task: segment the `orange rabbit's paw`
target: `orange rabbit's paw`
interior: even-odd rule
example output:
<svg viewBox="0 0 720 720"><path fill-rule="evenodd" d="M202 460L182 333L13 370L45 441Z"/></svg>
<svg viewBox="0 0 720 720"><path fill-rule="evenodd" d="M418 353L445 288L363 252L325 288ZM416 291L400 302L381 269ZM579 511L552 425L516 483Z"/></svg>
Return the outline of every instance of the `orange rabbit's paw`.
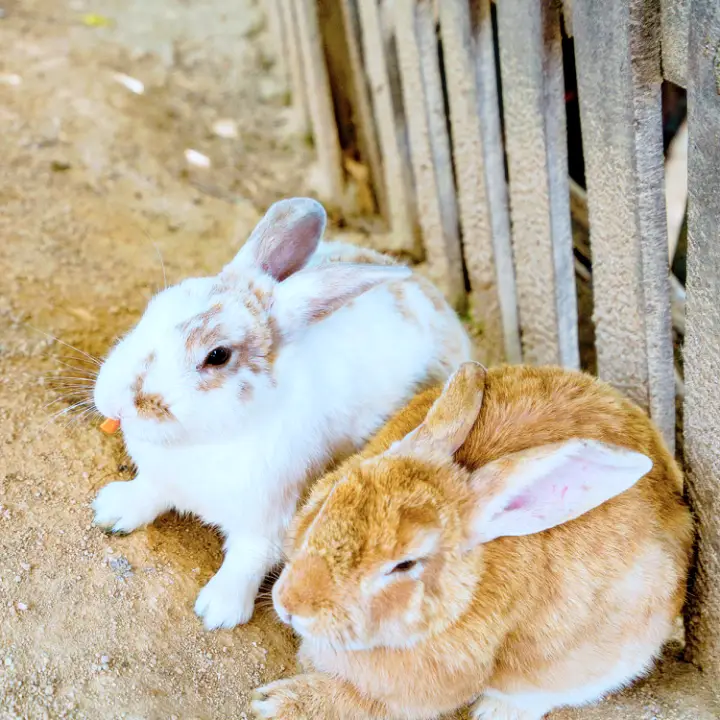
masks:
<svg viewBox="0 0 720 720"><path fill-rule="evenodd" d="M475 720L541 720L545 713L542 712L538 713L519 708L509 703L503 699L489 696L483 696L474 704L471 710L471 717Z"/></svg>
<svg viewBox="0 0 720 720"><path fill-rule="evenodd" d="M323 711L322 684L317 675L300 675L290 679L276 681L257 689L253 694L251 706L256 717L260 720L315 720L326 716Z"/></svg>

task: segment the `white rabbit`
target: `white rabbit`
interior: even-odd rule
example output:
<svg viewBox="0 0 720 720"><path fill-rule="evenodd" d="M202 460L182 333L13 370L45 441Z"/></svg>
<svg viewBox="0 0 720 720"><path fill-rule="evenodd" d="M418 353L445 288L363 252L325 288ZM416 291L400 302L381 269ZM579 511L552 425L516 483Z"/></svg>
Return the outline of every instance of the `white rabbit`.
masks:
<svg viewBox="0 0 720 720"><path fill-rule="evenodd" d="M446 378L457 365L471 357L471 344L454 312L432 285L384 255L349 245L320 242L327 221L323 207L311 199L297 198L273 204L233 261L215 277L187 279L153 297L137 326L111 350L99 373L93 396L101 414L120 421L128 451L139 470L131 482L112 482L101 490L93 504L96 524L117 532L130 532L171 509L193 513L221 530L226 539L224 563L198 596L195 609L208 628L231 627L250 620L258 588L268 570L279 561L283 537L307 481L316 477L331 461L357 450L422 384Z"/></svg>

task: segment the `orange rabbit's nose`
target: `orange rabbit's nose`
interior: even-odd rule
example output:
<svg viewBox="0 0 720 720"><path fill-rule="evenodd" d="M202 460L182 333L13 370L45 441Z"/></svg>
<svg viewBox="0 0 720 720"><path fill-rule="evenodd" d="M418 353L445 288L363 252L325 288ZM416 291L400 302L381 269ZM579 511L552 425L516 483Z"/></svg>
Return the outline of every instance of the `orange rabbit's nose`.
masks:
<svg viewBox="0 0 720 720"><path fill-rule="evenodd" d="M330 571L325 560L316 556L309 556L300 559L294 563L290 574L278 588L278 598L287 615L312 616L327 602L331 593L332 579Z"/></svg>

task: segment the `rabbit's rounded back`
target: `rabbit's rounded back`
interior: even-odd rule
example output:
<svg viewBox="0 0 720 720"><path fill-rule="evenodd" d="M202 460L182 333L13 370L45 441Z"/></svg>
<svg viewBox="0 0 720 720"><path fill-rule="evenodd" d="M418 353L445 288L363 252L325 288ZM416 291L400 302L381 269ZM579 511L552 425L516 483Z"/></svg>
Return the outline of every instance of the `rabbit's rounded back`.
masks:
<svg viewBox="0 0 720 720"><path fill-rule="evenodd" d="M584 374L555 368L503 367L488 370L468 362L445 385L423 392L391 420L362 453L319 481L295 521L288 540L289 561L273 592L278 613L312 644L319 642L346 649L429 647L437 659L446 651L457 656L443 659L453 665L473 656L502 668L541 666L550 646L559 652L583 643L617 653L625 639L641 636L661 646L683 601L692 535L691 519L681 496L682 477L659 433L642 411L607 385Z"/></svg>

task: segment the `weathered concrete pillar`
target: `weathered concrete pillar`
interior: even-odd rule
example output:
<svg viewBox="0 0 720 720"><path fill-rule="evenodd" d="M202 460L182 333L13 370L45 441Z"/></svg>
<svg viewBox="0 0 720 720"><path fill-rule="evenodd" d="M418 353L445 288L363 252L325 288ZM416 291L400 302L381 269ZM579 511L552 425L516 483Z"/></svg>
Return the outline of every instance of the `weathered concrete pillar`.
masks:
<svg viewBox="0 0 720 720"><path fill-rule="evenodd" d="M287 32L281 7L282 0L266 0L265 7L269 30L271 35L272 41L278 73L286 84L286 88L288 88L289 75L288 58Z"/></svg>
<svg viewBox="0 0 720 720"><path fill-rule="evenodd" d="M666 79L682 87L686 87L688 63L689 26L688 22L691 0L661 0L662 30L662 55L663 73Z"/></svg>
<svg viewBox="0 0 720 720"><path fill-rule="evenodd" d="M481 330L482 362L492 364L505 360L512 363L521 362L521 355L504 156L500 118L490 0L443 0L439 7L445 71L451 121L453 152L463 238L463 251L471 288L471 308L474 320Z"/></svg>
<svg viewBox="0 0 720 720"><path fill-rule="evenodd" d="M369 89L360 43L360 23L358 15L358 0L339 0L339 7L342 17L342 36L337 39L336 44L344 44L347 61L347 73L349 80L346 88L340 88L351 105L352 116L350 121L356 132L361 156L369 168L372 186L379 213L387 221L389 216L380 149L373 115ZM338 0L322 0L323 7L331 8ZM340 32L334 28L329 28L330 33Z"/></svg>
<svg viewBox="0 0 720 720"><path fill-rule="evenodd" d="M466 301L456 199L449 139L447 129L432 0L395 0L395 28L402 81L405 114L408 130L412 165L414 172L418 213L431 277L442 290L452 305L461 310Z"/></svg>
<svg viewBox="0 0 720 720"><path fill-rule="evenodd" d="M533 0L502 0L497 6L506 144L509 172L511 213L518 303L525 361L536 364L559 364L573 369L579 366L577 310L569 200L566 127L560 17L558 3Z"/></svg>
<svg viewBox="0 0 720 720"><path fill-rule="evenodd" d="M319 189L324 201L342 206L344 190L344 174L341 151L330 86L319 26L317 0L294 0L295 9L307 89L307 100L313 135L324 186Z"/></svg>
<svg viewBox="0 0 720 720"><path fill-rule="evenodd" d="M282 18L282 25L286 30L286 40L287 46L286 50L290 82L291 101L296 114L295 121L295 128L299 134L306 134L310 127L307 92L307 88L296 18L295 0L277 0Z"/></svg>
<svg viewBox="0 0 720 720"><path fill-rule="evenodd" d="M696 574L689 593L687 619L689 657L705 671L709 685L720 686L720 71L720 5L713 0L693 0L690 17L690 44L688 55L689 152L687 289L684 364L686 391L684 422L685 453L688 493L698 524L698 546Z"/></svg>
<svg viewBox="0 0 720 720"><path fill-rule="evenodd" d="M384 185L387 198L389 222L391 231L386 249L405 252L417 259L423 258L423 250L416 218L412 172L406 147L399 139L405 128L399 128L396 120L398 113L394 104L384 32L377 0L359 0L358 8L362 34L362 43L365 67L368 77L382 159Z"/></svg>
<svg viewBox="0 0 720 720"><path fill-rule="evenodd" d="M573 0L572 18L585 158L593 274L598 373L651 413L670 448L674 448L675 428L675 403L666 218L665 211L661 99L660 24L659 5L641 0L604 0L602 7L592 0Z"/></svg>

